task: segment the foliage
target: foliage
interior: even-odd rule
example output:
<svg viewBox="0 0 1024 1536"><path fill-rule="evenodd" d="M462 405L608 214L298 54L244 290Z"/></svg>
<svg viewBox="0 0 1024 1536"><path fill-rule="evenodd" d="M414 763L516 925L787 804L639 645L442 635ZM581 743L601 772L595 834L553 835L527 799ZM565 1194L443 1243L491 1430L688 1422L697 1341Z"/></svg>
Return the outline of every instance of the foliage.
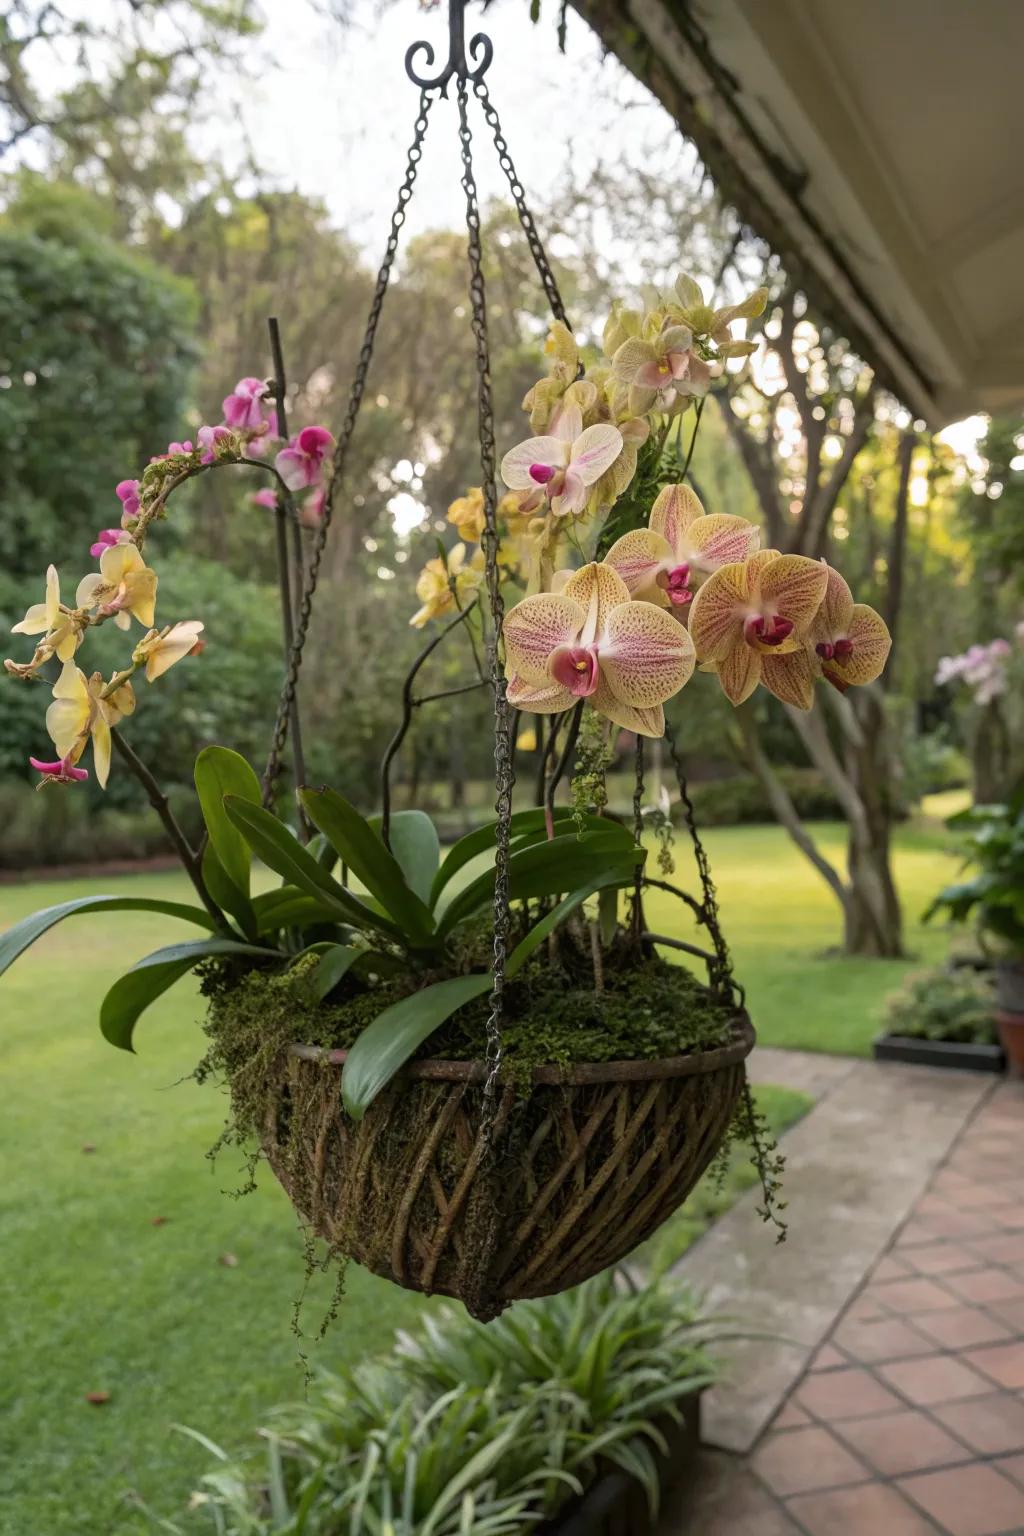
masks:
<svg viewBox="0 0 1024 1536"><path fill-rule="evenodd" d="M54 547L69 550L80 544L83 558L105 507L115 508L114 485L123 478L124 466L138 462L167 440L176 424L193 357L193 300L191 288L104 234L102 207L92 216L82 197L58 186L44 194L34 182L0 221L0 310L5 316L0 354L0 497L4 507L0 554L6 572L37 575ZM67 451L70 423L74 424L73 451Z"/></svg>
<svg viewBox="0 0 1024 1536"><path fill-rule="evenodd" d="M694 806L698 823L703 826L719 826L766 822L775 819L763 786L752 774L737 774L732 776L696 782L690 785L690 796ZM801 818L807 820L835 820L841 814L833 792L818 771L812 768L784 768L776 770Z"/></svg>
<svg viewBox="0 0 1024 1536"><path fill-rule="evenodd" d="M886 1028L891 1035L959 1043L994 1044L996 1040L993 991L990 977L978 974L968 967L951 968L946 965L914 973L886 1000Z"/></svg>
<svg viewBox="0 0 1024 1536"><path fill-rule="evenodd" d="M260 1449L242 1461L202 1439L218 1459L191 1503L224 1536L261 1536L272 1531L324 1536L348 1527L403 1536L487 1536L531 1530L594 1480L602 1466L618 1466L644 1486L653 1519L657 1515L659 1488L656 1455L666 1453L665 1428L681 1421L681 1402L714 1382L718 1370L710 1350L722 1330L689 1292L666 1280L638 1287L611 1271L560 1297L519 1304L494 1323L484 1326L447 1309L412 1333L402 1335L389 1357L348 1366L318 1381L307 1404L274 1412Z"/></svg>
<svg viewBox="0 0 1024 1536"><path fill-rule="evenodd" d="M947 886L932 902L926 917L942 911L955 923L964 923L973 913L983 940L994 941L995 950L1013 957L1024 957L1024 792L1019 792L1009 805L975 806L950 818L947 824L955 832L964 834L963 845L967 865L978 869L972 877Z"/></svg>

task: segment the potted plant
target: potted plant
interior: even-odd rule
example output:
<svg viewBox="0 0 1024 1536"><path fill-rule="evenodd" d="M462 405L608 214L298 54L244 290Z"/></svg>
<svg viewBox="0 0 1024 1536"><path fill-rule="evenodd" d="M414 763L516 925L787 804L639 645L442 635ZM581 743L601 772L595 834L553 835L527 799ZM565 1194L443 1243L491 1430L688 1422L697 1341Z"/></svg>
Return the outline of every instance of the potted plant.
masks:
<svg viewBox="0 0 1024 1536"><path fill-rule="evenodd" d="M1024 1068L1024 789L1005 805L975 806L949 819L947 825L964 835L965 865L976 870L969 878L950 885L937 895L926 916L944 911L953 922L975 921L979 941L994 965L998 1032L1010 1061L1018 1075Z"/></svg>
<svg viewBox="0 0 1024 1536"><path fill-rule="evenodd" d="M35 913L0 939L0 970L58 921L75 913L149 908L196 924L202 937L158 950L115 981L101 1006L101 1030L113 1045L130 1050L139 1013L179 977L199 968L211 1042L199 1074L222 1073L231 1088L231 1135L269 1162L307 1226L343 1254L408 1287L457 1295L482 1319L516 1299L560 1291L617 1262L678 1207L739 1118L755 1142L770 1215L776 1183L745 1089L744 1062L754 1038L732 970L674 739L669 737L701 882L696 896L645 870L643 742L666 732L664 709L701 663L737 706L761 684L789 705L810 709L819 680L842 690L878 677L891 643L884 623L826 563L761 548L759 530L740 516L705 510L686 480L707 391L726 363L756 350L731 327L764 311L766 289L718 309L689 275L638 309L615 305L598 348L580 353L482 82L491 47L478 35L465 58L461 5L452 0L452 59L436 80L421 80L420 114L345 418L337 438L316 424L288 436L283 360L273 324L274 379L244 378L225 399L222 422L204 426L116 488L123 515L92 547L100 565L68 597L51 565L43 598L15 629L38 638L33 656L6 665L26 685L52 685L46 724L57 755L33 760L45 793L74 792L88 750L103 786L114 754L144 784L196 890L194 905L95 895ZM379 816L365 817L339 788L307 784L300 747L298 678L324 551L431 104L455 75L464 161L472 322L476 345L481 482L448 512L462 538L421 572L414 626L443 621L405 678L396 732L382 766ZM200 619L157 625L152 543L178 489L196 476L241 468L270 480L259 496L276 515L287 667L263 776L224 746L205 747L194 772L207 835L198 849L182 834L153 773L128 744L137 679L151 683L202 646ZM470 80L491 125L554 316L546 344L547 371L524 398L531 433L500 458L506 496L498 503L480 228L466 118ZM474 668L463 685L493 694L496 816L443 853L425 814L391 811L390 772L415 710L435 697L416 682L438 645L468 632ZM548 727L537 805L512 812L517 712L531 711ZM123 667L108 678L81 670L77 653L98 625L139 626ZM649 930L643 898L652 883L676 895L708 936L702 944ZM609 815L604 773L619 734L631 736L636 771L631 825ZM302 598L293 614L290 555L305 521L316 529L301 556ZM297 802L280 802L275 785L290 741ZM667 946L706 964L706 984L662 957ZM276 887L253 889L253 860L271 870ZM556 801L568 776L570 804Z"/></svg>
<svg viewBox="0 0 1024 1536"><path fill-rule="evenodd" d="M886 1001L886 1029L872 1042L875 1059L1002 1073L1006 1056L997 1039L995 999L991 971L977 971L973 966L949 965L913 973Z"/></svg>

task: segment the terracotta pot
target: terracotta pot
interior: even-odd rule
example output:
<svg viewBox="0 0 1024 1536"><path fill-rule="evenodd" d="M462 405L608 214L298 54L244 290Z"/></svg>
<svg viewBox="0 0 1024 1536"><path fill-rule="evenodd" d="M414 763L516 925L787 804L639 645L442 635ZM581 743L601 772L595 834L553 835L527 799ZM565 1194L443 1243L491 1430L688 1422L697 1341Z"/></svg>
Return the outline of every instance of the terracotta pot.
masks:
<svg viewBox="0 0 1024 1536"><path fill-rule="evenodd" d="M999 1009L995 1015L1000 1039L1007 1056L1008 1075L1015 1078L1024 1078L1024 1012L1017 1013Z"/></svg>
<svg viewBox="0 0 1024 1536"><path fill-rule="evenodd" d="M1024 960L1004 960L996 963L995 970L996 998L997 1007L1003 1012L1012 1015L1024 1015Z"/></svg>

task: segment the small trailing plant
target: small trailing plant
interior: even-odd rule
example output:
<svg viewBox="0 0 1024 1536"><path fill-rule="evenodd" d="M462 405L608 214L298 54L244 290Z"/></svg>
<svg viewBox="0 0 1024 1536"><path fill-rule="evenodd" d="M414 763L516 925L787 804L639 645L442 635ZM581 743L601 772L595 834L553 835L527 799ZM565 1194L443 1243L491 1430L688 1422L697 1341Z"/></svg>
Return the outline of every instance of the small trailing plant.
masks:
<svg viewBox="0 0 1024 1536"><path fill-rule="evenodd" d="M886 1003L886 1025L888 1033L897 1036L967 1044L996 1044L992 979L965 967L955 968L937 967L911 974L898 991L890 995Z"/></svg>
<svg viewBox="0 0 1024 1536"><path fill-rule="evenodd" d="M607 1273L563 1296L527 1303L485 1328L447 1309L398 1339L390 1355L320 1376L304 1405L274 1411L256 1452L238 1458L197 1434L216 1461L192 1497L187 1523L160 1522L182 1536L198 1527L227 1536L270 1536L271 1532L326 1536L345 1530L409 1536L499 1536L530 1532L591 1484L603 1466L619 1467L643 1485L653 1519L659 1503L658 1455L666 1452L665 1431L681 1421L681 1402L712 1384L719 1372L712 1348L725 1333L723 1323L704 1317L698 1298L667 1279L637 1287L623 1274Z"/></svg>

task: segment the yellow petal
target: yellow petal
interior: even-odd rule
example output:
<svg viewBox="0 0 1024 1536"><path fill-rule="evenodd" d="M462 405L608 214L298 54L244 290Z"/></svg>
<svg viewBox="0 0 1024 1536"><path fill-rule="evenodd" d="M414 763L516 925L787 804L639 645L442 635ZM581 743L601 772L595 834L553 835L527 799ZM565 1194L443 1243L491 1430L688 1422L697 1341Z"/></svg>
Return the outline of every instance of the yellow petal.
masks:
<svg viewBox="0 0 1024 1536"><path fill-rule="evenodd" d="M57 624L60 614L60 591L58 574L55 566L51 564L47 570L45 607L46 611L47 628L52 630Z"/></svg>
<svg viewBox="0 0 1024 1536"><path fill-rule="evenodd" d="M99 592L104 586L104 581L102 576L94 572L85 576L79 584L76 593L75 603L77 608L87 608L93 606Z"/></svg>
<svg viewBox="0 0 1024 1536"><path fill-rule="evenodd" d="M146 667L146 679L151 682L160 676L192 650L199 635L205 629L201 621L183 621L173 626L166 636L153 646L148 657Z"/></svg>
<svg viewBox="0 0 1024 1536"><path fill-rule="evenodd" d="M44 633L51 627L48 620L47 604L39 603L30 606L26 612L24 618L12 627L12 633L31 635Z"/></svg>
<svg viewBox="0 0 1024 1536"><path fill-rule="evenodd" d="M145 566L141 552L134 543L124 543L105 548L100 558L100 572L105 583L114 587L118 586L129 574L143 570Z"/></svg>
<svg viewBox="0 0 1024 1536"><path fill-rule="evenodd" d="M73 624L67 623L54 632L53 638L55 653L61 662L67 662L75 653L82 637Z"/></svg>
<svg viewBox="0 0 1024 1536"><path fill-rule="evenodd" d="M823 599L828 579L828 570L824 563L804 556L786 554L771 561L759 575L759 589L762 602L766 608L793 622L796 632L803 632L810 628Z"/></svg>
<svg viewBox="0 0 1024 1536"><path fill-rule="evenodd" d="M558 646L575 643L586 618L586 611L567 594L539 593L521 600L506 616L503 627L507 674L535 687L549 685L548 660Z"/></svg>
<svg viewBox="0 0 1024 1536"><path fill-rule="evenodd" d="M85 676L73 662L66 661L52 689L52 696L56 699L67 699L76 700L88 710L89 704L89 694Z"/></svg>
<svg viewBox="0 0 1024 1536"><path fill-rule="evenodd" d="M649 603L630 601L619 605L610 612L606 626L607 642L599 648L599 662L601 673L613 693L622 702L642 711L663 703L682 688L692 675L696 660L693 642L687 630L669 614Z"/></svg>
<svg viewBox="0 0 1024 1536"><path fill-rule="evenodd" d="M761 682L774 695L783 702L807 711L812 707L816 669L806 648L801 648L793 652L777 655L761 654Z"/></svg>
<svg viewBox="0 0 1024 1536"><path fill-rule="evenodd" d="M723 691L732 704L738 706L752 694L761 678L764 657L747 644L741 642L718 661L716 669Z"/></svg>
<svg viewBox="0 0 1024 1536"><path fill-rule="evenodd" d="M127 610L147 629L153 625L155 617L155 608L158 578L155 572L149 569L129 574L127 581Z"/></svg>
<svg viewBox="0 0 1024 1536"><path fill-rule="evenodd" d="M97 781L101 788L105 788L108 780L111 756L111 743L110 728L104 716L98 712L92 724L91 733L93 749L93 758Z"/></svg>
<svg viewBox="0 0 1024 1536"><path fill-rule="evenodd" d="M846 657L836 658L827 664L827 669L834 669L845 683L860 686L872 682L881 674L891 648L891 637L885 622L878 613L866 604L855 604L845 637L853 644L852 652Z"/></svg>
<svg viewBox="0 0 1024 1536"><path fill-rule="evenodd" d="M573 707L577 700L568 690L558 683L549 680L541 684L534 684L514 675L508 681L506 692L507 701L517 708L540 714L559 713Z"/></svg>
<svg viewBox="0 0 1024 1536"><path fill-rule="evenodd" d="M673 564L673 551L667 540L658 533L647 529L635 529L624 535L613 544L604 560L620 575L632 597L664 607L670 603L665 590L658 586L656 578L661 569L669 570Z"/></svg>
<svg viewBox="0 0 1024 1536"><path fill-rule="evenodd" d="M715 573L697 590L690 608L689 631L700 659L718 661L740 645L747 649L743 640L743 623L750 609L753 571L751 561L726 564Z"/></svg>
<svg viewBox="0 0 1024 1536"><path fill-rule="evenodd" d="M694 522L705 515L704 507L694 491L684 483L674 483L664 487L657 497L652 507L649 519L649 527L667 540L679 562L682 558L684 547L683 536Z"/></svg>
<svg viewBox="0 0 1024 1536"><path fill-rule="evenodd" d="M741 562L757 551L760 540L760 531L757 526L739 516L727 514L713 514L695 518L686 532L683 542L690 564L709 573L723 564Z"/></svg>
<svg viewBox="0 0 1024 1536"><path fill-rule="evenodd" d="M813 623L813 634L816 640L829 641L845 636L853 615L854 605L852 593L847 583L840 573L827 565L827 582L823 599Z"/></svg>
<svg viewBox="0 0 1024 1536"><path fill-rule="evenodd" d="M603 677L590 698L591 707L614 723L645 737L660 737L664 735L665 721L663 708L661 704L643 710L625 703L615 695Z"/></svg>
<svg viewBox="0 0 1024 1536"><path fill-rule="evenodd" d="M609 612L621 603L628 601L630 594L622 578L608 565L598 562L591 562L573 574L564 589L564 596L574 601L582 609L584 621L578 633L580 644L588 645L604 631Z"/></svg>
<svg viewBox="0 0 1024 1536"><path fill-rule="evenodd" d="M623 383L630 384L639 368L646 363L656 361L657 357L654 345L637 337L631 337L622 343L617 349L612 360L612 369L614 377Z"/></svg>

